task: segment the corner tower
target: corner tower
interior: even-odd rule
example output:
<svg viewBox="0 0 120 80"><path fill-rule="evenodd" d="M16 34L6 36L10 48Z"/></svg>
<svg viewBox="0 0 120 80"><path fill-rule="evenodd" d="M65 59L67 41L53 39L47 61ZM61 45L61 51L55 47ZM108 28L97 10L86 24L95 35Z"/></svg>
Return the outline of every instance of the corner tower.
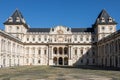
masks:
<svg viewBox="0 0 120 80"><path fill-rule="evenodd" d="M117 24L113 18L107 13L105 9L103 9L98 16L93 26L96 36L96 41L98 41L107 36L114 32L116 32L116 26Z"/></svg>
<svg viewBox="0 0 120 80"><path fill-rule="evenodd" d="M17 8L14 13L4 22L5 28L5 32L6 32L13 35L18 38L21 39L22 39L24 33L25 34L26 33L28 28L29 28L24 18L21 13Z"/></svg>

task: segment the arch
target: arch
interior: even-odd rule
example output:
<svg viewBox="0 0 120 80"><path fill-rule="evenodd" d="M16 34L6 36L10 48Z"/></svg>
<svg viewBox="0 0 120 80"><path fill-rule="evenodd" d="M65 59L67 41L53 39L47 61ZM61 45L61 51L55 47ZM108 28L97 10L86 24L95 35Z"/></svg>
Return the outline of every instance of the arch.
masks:
<svg viewBox="0 0 120 80"><path fill-rule="evenodd" d="M57 57L54 57L53 60L54 65L57 65Z"/></svg>
<svg viewBox="0 0 120 80"><path fill-rule="evenodd" d="M59 65L63 65L63 58L61 57L59 57Z"/></svg>
<svg viewBox="0 0 120 80"><path fill-rule="evenodd" d="M57 48L55 46L53 49L54 54L57 54Z"/></svg>
<svg viewBox="0 0 120 80"><path fill-rule="evenodd" d="M68 48L66 46L64 49L64 54L68 54Z"/></svg>
<svg viewBox="0 0 120 80"><path fill-rule="evenodd" d="M61 46L59 49L59 54L62 54L63 50L63 48Z"/></svg>
<svg viewBox="0 0 120 80"><path fill-rule="evenodd" d="M68 65L68 57L65 57L64 60L64 65Z"/></svg>
<svg viewBox="0 0 120 80"><path fill-rule="evenodd" d="M41 62L39 59L38 61L39 65Z"/></svg>

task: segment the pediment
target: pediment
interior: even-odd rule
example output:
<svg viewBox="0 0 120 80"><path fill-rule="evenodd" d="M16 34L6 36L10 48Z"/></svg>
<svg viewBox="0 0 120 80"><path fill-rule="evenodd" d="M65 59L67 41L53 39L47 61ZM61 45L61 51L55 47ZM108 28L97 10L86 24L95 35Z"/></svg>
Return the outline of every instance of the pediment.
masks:
<svg viewBox="0 0 120 80"><path fill-rule="evenodd" d="M71 34L71 29L67 27L61 26L57 26L53 28L51 28L50 33L51 34Z"/></svg>

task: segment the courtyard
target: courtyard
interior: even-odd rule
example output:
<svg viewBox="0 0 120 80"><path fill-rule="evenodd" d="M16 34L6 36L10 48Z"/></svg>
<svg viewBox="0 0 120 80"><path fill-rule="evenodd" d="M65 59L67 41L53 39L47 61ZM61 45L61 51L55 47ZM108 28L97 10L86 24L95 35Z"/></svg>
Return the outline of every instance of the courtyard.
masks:
<svg viewBox="0 0 120 80"><path fill-rule="evenodd" d="M120 80L120 71L118 70L107 70L103 69L99 68L101 69L94 67L90 68L82 67L81 68L79 67L63 66L56 66L58 67L50 66L21 66L23 67L18 67L2 68L0 70L0 80Z"/></svg>

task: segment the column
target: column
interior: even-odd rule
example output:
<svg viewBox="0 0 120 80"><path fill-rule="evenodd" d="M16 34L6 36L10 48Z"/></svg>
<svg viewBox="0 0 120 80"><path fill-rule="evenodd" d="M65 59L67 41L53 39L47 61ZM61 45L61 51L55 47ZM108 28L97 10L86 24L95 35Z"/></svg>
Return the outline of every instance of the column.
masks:
<svg viewBox="0 0 120 80"><path fill-rule="evenodd" d="M8 47L7 49L8 45L7 47L7 42L5 40L5 53L4 51L5 57L5 67L7 67L8 62L7 51Z"/></svg>
<svg viewBox="0 0 120 80"><path fill-rule="evenodd" d="M34 55L35 55L34 59L34 63L36 66L38 62L37 58L38 56L38 52L39 48L35 47L35 51Z"/></svg>
<svg viewBox="0 0 120 80"><path fill-rule="evenodd" d="M68 49L68 55L69 53L68 58L68 65L72 65L71 53L72 49L71 51L71 46L69 44Z"/></svg>
<svg viewBox="0 0 120 80"><path fill-rule="evenodd" d="M45 64L44 57L44 51L42 50L44 50L42 46L41 49L41 65L44 65Z"/></svg>
<svg viewBox="0 0 120 80"><path fill-rule="evenodd" d="M62 57L63 64L61 65L64 65L64 57Z"/></svg>
<svg viewBox="0 0 120 80"><path fill-rule="evenodd" d="M51 45L48 45L48 59L49 65L53 65L53 54L52 56L53 52L53 49Z"/></svg>
<svg viewBox="0 0 120 80"><path fill-rule="evenodd" d="M62 47L62 51L63 49L62 54L62 58L63 64L61 65L64 65L64 48L66 47Z"/></svg>

